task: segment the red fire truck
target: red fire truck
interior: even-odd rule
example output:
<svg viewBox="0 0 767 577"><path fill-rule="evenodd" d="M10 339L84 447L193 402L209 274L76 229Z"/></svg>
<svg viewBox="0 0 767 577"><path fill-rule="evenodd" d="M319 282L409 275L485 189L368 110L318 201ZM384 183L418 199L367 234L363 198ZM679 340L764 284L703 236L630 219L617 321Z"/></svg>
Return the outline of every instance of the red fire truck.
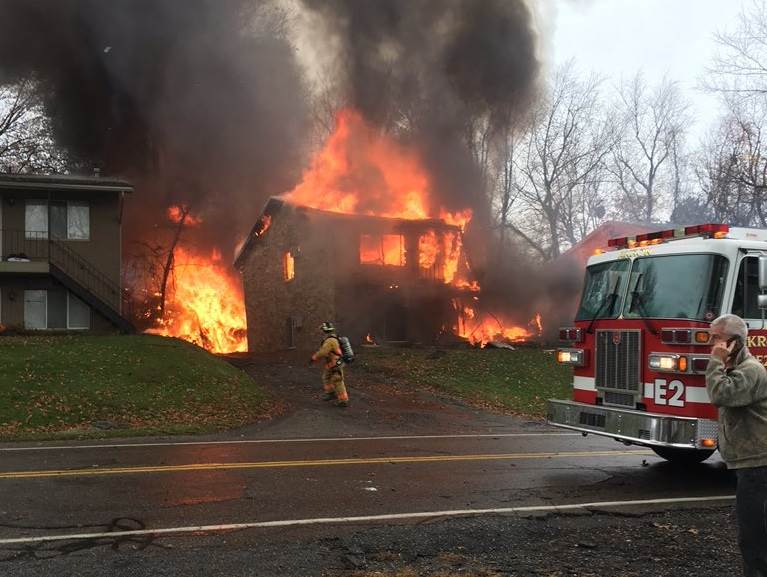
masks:
<svg viewBox="0 0 767 577"><path fill-rule="evenodd" d="M548 423L559 427L613 438L624 443L647 446L666 460L684 462L701 462L717 450L717 411L708 398L704 375L710 352L708 325L719 315L730 312L744 318L749 326L748 348L761 362L767 361L767 341L760 289L767 288L767 230L735 228L720 224L706 224L609 240L607 250L598 252L588 260L583 296L573 326L560 329L560 338L564 346L557 351L558 362L573 366L573 399L548 401Z"/></svg>

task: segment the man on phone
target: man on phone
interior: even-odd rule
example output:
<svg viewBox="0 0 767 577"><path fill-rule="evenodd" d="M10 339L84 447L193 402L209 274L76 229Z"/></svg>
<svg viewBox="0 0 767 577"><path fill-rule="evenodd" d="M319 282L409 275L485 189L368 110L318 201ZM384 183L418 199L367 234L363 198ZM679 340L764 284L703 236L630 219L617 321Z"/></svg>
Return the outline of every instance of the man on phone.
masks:
<svg viewBox="0 0 767 577"><path fill-rule="evenodd" d="M706 372L706 385L711 402L719 408L719 450L728 467L737 471L736 507L738 522L739 543L744 563L745 577L767 577L767 372L762 364L753 357L746 346L748 327L744 320L735 315L726 314L713 321L710 328L712 346L710 359Z"/></svg>

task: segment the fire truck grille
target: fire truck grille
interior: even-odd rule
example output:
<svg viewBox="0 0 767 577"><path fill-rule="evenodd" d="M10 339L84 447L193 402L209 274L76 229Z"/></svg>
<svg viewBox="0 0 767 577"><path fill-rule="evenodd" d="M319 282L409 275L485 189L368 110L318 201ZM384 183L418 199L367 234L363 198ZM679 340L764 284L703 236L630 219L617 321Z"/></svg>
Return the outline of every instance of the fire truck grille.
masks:
<svg viewBox="0 0 767 577"><path fill-rule="evenodd" d="M640 391L640 331L614 331L607 330L596 332L596 383L597 388L636 393Z"/></svg>
<svg viewBox="0 0 767 577"><path fill-rule="evenodd" d="M632 393L619 393L612 391L605 391L604 396L604 404L619 405L635 408L635 395Z"/></svg>

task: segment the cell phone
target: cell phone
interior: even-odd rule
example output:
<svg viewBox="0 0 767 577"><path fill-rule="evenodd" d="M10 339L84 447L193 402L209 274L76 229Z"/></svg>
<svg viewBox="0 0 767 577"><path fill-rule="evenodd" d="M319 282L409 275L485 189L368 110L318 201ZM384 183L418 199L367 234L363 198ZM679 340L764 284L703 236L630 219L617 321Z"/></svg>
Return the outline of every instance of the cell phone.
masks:
<svg viewBox="0 0 767 577"><path fill-rule="evenodd" d="M734 342L738 343L733 348L731 354L730 352L730 357L734 358L738 353L742 347L742 343L741 339L737 336L733 336L726 341L728 347Z"/></svg>

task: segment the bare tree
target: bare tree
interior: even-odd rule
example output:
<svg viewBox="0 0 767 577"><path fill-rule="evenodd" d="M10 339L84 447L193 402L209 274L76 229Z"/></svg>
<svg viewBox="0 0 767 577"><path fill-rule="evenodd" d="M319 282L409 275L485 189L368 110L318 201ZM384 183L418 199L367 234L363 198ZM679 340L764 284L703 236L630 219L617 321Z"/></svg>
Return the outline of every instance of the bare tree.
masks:
<svg viewBox="0 0 767 577"><path fill-rule="evenodd" d="M726 32L721 32L715 35L718 49L708 75L703 83L706 88L714 91L739 97L752 97L767 94L767 0L752 0L750 4L741 11L736 29Z"/></svg>
<svg viewBox="0 0 767 577"><path fill-rule="evenodd" d="M699 156L696 171L700 185L705 194L716 220L744 226L767 226L767 212L765 192L767 188L767 141L767 110L760 100L729 99L730 109L719 125L708 137Z"/></svg>
<svg viewBox="0 0 767 577"><path fill-rule="evenodd" d="M62 172L66 167L66 160L63 153L55 144L51 132L50 124L43 112L36 84L31 78L12 85L0 86L0 171L13 173L36 172Z"/></svg>
<svg viewBox="0 0 767 577"><path fill-rule="evenodd" d="M649 89L640 72L631 81L622 84L619 91L618 112L621 124L621 136L612 156L611 170L616 180L620 196L618 203L620 216L636 222L652 223L665 202L672 200L681 187L679 170L680 150L683 144L684 132L688 119L688 105L681 97L677 84L665 78L656 88Z"/></svg>
<svg viewBox="0 0 767 577"><path fill-rule="evenodd" d="M602 171L615 142L614 125L600 104L600 79L594 75L582 80L577 78L573 62L558 69L549 84L548 97L541 100L532 111L530 129L520 140L513 159L514 181L521 206L507 226L544 259L554 258L560 254L562 241L577 242L585 226L583 209L594 208L597 214L600 210Z"/></svg>

